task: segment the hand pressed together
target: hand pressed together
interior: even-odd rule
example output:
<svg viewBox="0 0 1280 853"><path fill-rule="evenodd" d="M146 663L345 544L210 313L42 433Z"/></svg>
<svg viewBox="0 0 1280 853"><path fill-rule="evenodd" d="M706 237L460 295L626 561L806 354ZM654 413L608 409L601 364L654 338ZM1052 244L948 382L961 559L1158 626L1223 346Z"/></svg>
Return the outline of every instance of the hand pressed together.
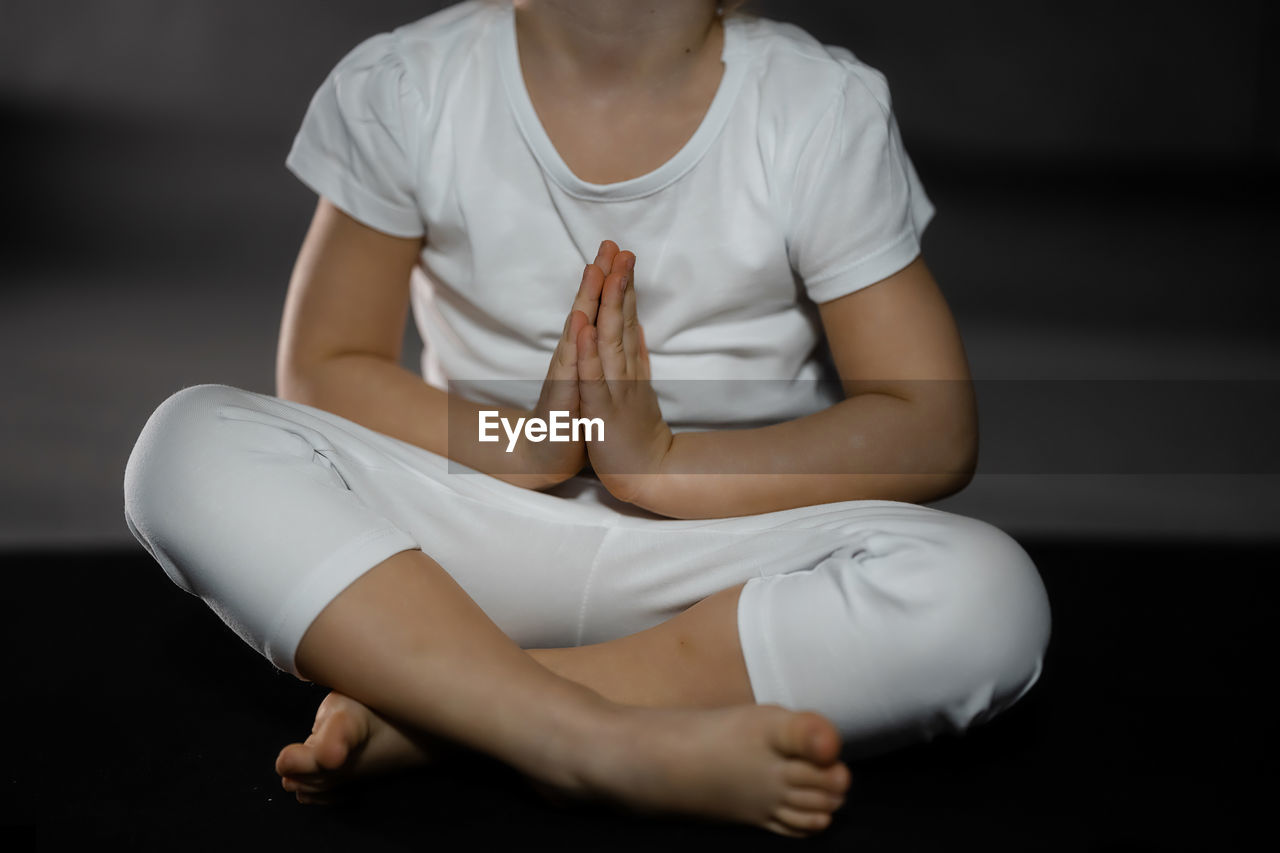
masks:
<svg viewBox="0 0 1280 853"><path fill-rule="evenodd" d="M548 420L552 411L568 412L570 417L580 417L580 402L578 390L578 338L581 330L596 322L601 291L617 253L617 247L610 242L603 243L594 262L586 266L577 292L551 359L547 374L531 416ZM523 469L531 474L544 475L552 485L576 475L588 461L584 442L523 442L518 445Z"/></svg>
<svg viewBox="0 0 1280 853"><path fill-rule="evenodd" d="M635 256L606 240L600 247L596 260L587 266L555 352L534 415L545 418L552 411L568 411L571 417L598 418L604 423L604 441L525 443L526 463L536 471L556 475L557 482L575 474L588 459L598 478L615 497L633 503L643 503L646 487L660 471L674 436L662 415L651 381L649 355L637 314L634 281Z"/></svg>
<svg viewBox="0 0 1280 853"><path fill-rule="evenodd" d="M604 280L596 322L578 331L577 348L578 389L584 418L600 418L605 424L605 440L587 444L587 453L598 478L615 497L628 502L643 504L646 489L661 471L663 461L671 446L673 435L660 410L658 399L651 385L650 361L642 327L638 321L634 280L635 255L626 251L617 253L611 274Z"/></svg>

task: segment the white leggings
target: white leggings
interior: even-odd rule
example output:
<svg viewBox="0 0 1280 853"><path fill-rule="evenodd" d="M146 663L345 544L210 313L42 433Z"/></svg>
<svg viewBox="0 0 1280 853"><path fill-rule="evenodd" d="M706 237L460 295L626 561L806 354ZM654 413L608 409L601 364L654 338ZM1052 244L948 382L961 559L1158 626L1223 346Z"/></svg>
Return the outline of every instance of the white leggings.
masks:
<svg viewBox="0 0 1280 853"><path fill-rule="evenodd" d="M131 530L177 585L201 598L240 636L279 668L297 675L294 658L301 636L323 608L364 572L399 551L418 548L438 562L514 642L524 648L559 648L602 642L654 626L720 590L745 582L736 622L755 700L826 714L849 741L918 739L966 727L1012 704L1036 682L1049 634L1049 608L1042 582L1024 549L988 523L908 503L876 500L850 501L726 519L664 519L615 500L593 479L578 477L548 492L531 491L449 465L444 457L313 407L223 385L186 387L163 402L148 420L131 454L124 478L125 516Z"/></svg>

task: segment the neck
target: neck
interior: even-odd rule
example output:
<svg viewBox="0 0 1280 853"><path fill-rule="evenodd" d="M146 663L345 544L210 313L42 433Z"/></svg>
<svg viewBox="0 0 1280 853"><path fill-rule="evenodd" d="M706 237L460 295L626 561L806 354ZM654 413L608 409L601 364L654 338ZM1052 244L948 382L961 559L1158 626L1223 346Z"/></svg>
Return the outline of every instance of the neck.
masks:
<svg viewBox="0 0 1280 853"><path fill-rule="evenodd" d="M722 36L715 0L514 0L517 30L522 54L534 56L553 73L575 78L601 88L623 85L661 86L665 82L681 80L709 50L718 50Z"/></svg>

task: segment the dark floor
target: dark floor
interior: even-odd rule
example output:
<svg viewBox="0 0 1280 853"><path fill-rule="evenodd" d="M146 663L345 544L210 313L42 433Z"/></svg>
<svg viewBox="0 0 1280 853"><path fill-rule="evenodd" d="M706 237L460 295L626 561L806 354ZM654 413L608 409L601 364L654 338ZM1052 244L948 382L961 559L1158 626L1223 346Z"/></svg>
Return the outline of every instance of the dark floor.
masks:
<svg viewBox="0 0 1280 853"><path fill-rule="evenodd" d="M174 587L141 549L61 555L8 553L0 558L18 587L10 601L6 648L23 650L37 688L33 715L19 709L9 727L18 760L7 775L2 823L36 824L41 845L50 848L113 841L135 849L329 849L339 845L360 851L554 846L561 850L796 849L796 842L745 828L557 809L545 803L513 773L485 762L388 781L340 807L302 807L280 789L271 765L278 747L305 734L323 690L280 673L235 638L199 601ZM932 850L1241 849L1250 817L1262 811L1261 777L1270 770L1271 716L1263 696L1263 619L1273 608L1259 590L1280 556L1280 546L1157 545L1036 541L1023 543L1041 568L1054 606L1054 635L1044 677L1022 703L987 727L856 765L855 788L832 830L803 846L813 850ZM36 627L58 625L55 636Z"/></svg>

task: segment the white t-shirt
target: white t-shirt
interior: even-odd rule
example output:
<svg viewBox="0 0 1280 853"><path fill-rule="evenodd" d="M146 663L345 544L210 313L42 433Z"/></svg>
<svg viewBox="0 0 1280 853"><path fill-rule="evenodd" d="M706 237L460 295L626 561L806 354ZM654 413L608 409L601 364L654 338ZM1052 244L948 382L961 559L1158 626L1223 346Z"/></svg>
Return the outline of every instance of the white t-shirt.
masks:
<svg viewBox="0 0 1280 853"><path fill-rule="evenodd" d="M425 380L476 399L532 407L582 274L604 238L636 253L635 289L659 402L673 430L753 425L790 419L828 407L842 398L815 306L885 279L914 260L933 210L898 135L885 78L841 47L824 46L794 25L747 17L726 18L721 84L703 121L687 144L660 168L635 179L604 185L585 182L570 172L537 118L520 71L511 3L468 0L357 45L316 92L286 162L298 178L354 218L389 235L427 238L411 284L412 313L425 345L421 366Z"/></svg>

